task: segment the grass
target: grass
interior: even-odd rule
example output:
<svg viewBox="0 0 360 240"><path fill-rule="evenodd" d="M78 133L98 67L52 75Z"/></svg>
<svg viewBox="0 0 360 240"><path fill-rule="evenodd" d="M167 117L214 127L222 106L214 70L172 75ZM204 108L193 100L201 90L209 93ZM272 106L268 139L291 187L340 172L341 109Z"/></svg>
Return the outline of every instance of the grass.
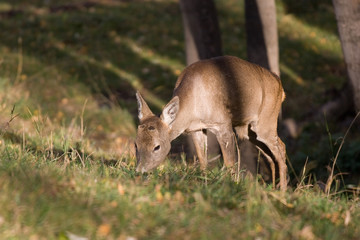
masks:
<svg viewBox="0 0 360 240"><path fill-rule="evenodd" d="M286 139L287 151L295 172L290 172L292 181L288 192L280 193L264 183L260 177L255 180L245 176L239 183L218 165L205 173L183 161L169 160L151 175L136 174L133 141L136 131L136 112L135 91L140 89L156 113L169 98L177 76L185 66L184 46L180 10L176 1L91 1L89 5L83 5L84 1L4 1L0 2L0 25L4 33L0 42L0 223L0 239L71 239L75 236L93 239L230 239L356 239L360 238L359 181L356 173L359 168L359 136L356 125L343 137L351 122L339 125L330 119L308 125L297 140ZM287 94L282 116L299 119L333 97L330 92L339 90L347 77L331 3L324 1L303 1L303 5L284 0L277 2L282 80ZM246 49L242 1L217 1L224 53L246 58ZM335 175L329 194L324 194L321 183ZM324 168L332 165L336 158L333 175ZM344 183L339 173L353 173L343 176Z"/></svg>
<svg viewBox="0 0 360 240"><path fill-rule="evenodd" d="M39 151L35 153L10 143L6 142L1 144L0 183L1 188L0 201L2 207L0 211L1 220L0 235L2 239L17 239L32 238L61 239L70 234L96 239L113 239L131 237L151 239L165 238L216 239L223 237L249 239L260 237L266 239L337 239L341 238L353 239L360 234L358 226L360 219L360 213L357 207L359 203L356 194L348 200L341 196L326 197L325 193L309 188L304 185L284 194L257 183L253 180L245 179L237 184L226 171L220 171L216 168L203 174L197 168L180 165L168 165L148 176L141 176L135 173L134 166L125 159L121 159L113 165L105 165L96 159L86 161L85 166L81 165L78 155L71 155L66 159L51 159Z"/></svg>

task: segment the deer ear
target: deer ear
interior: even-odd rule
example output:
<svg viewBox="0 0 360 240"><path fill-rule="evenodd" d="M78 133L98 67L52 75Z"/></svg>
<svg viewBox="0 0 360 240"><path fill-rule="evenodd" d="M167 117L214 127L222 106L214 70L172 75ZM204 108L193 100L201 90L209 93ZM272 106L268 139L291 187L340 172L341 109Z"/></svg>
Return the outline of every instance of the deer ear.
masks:
<svg viewBox="0 0 360 240"><path fill-rule="evenodd" d="M138 117L140 121L140 122L144 119L146 118L154 115L141 95L139 91L137 91L136 95L138 106Z"/></svg>
<svg viewBox="0 0 360 240"><path fill-rule="evenodd" d="M171 128L171 125L175 119L177 115L179 108L179 98L178 96L174 96L171 101L165 106L161 115L161 120Z"/></svg>

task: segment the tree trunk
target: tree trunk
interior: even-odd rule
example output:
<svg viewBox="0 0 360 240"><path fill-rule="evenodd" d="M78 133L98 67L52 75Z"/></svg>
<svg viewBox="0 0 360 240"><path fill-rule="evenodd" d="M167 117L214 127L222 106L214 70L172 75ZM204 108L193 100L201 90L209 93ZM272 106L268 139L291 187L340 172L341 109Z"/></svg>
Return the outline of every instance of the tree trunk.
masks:
<svg viewBox="0 0 360 240"><path fill-rule="evenodd" d="M197 61L223 55L222 54L222 50L220 33L215 5L213 0L180 0L180 5L182 14L184 30L186 50L186 63L189 65ZM208 155L219 154L219 147L215 135L209 132L208 133ZM191 137L189 136L187 140L189 148L187 152L188 156L194 156L195 150Z"/></svg>
<svg viewBox="0 0 360 240"><path fill-rule="evenodd" d="M360 0L333 0L340 38L343 52L345 60L347 67L347 71L349 79L350 84L349 85L352 90L353 99L355 110L356 112L360 111Z"/></svg>
<svg viewBox="0 0 360 240"><path fill-rule="evenodd" d="M184 29L186 48L186 59L187 65L202 59L206 59L222 55L222 51L220 33L217 16L215 5L212 0L180 0Z"/></svg>
<svg viewBox="0 0 360 240"><path fill-rule="evenodd" d="M280 76L279 63L279 55L278 40L276 16L276 11L275 0L245 0L245 14L246 22L247 44L247 53L249 61L266 68Z"/></svg>

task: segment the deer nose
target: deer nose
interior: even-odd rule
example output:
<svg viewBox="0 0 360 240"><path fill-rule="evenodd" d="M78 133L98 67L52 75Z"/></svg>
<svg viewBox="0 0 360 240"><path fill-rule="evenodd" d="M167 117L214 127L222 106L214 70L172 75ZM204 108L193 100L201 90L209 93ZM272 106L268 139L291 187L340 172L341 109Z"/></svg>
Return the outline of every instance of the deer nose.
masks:
<svg viewBox="0 0 360 240"><path fill-rule="evenodd" d="M144 167L140 165L138 165L136 169L136 172L143 174L143 173L147 172L145 168L146 167Z"/></svg>

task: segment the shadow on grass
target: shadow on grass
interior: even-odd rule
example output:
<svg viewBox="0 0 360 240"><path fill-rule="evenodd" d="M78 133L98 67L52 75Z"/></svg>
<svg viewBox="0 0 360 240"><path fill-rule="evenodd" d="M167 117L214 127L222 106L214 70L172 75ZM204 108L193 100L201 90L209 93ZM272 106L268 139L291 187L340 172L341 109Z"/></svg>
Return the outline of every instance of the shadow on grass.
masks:
<svg viewBox="0 0 360 240"><path fill-rule="evenodd" d="M12 132L8 131L1 133L3 139L19 146L23 146L25 151L30 152L36 156L41 156L46 158L46 159L59 161L64 162L68 161L70 163L70 159L76 159L75 163L83 166L84 167L92 162L101 163L107 166L125 167L128 168L128 165L123 163L121 159L106 158L103 156L96 156L83 150L79 142L75 143L75 147L70 147L62 149L54 147L50 149L49 147L45 148L42 146L37 145L34 141L28 141L24 144L22 137Z"/></svg>
<svg viewBox="0 0 360 240"><path fill-rule="evenodd" d="M174 71L174 67L182 68L181 60L166 63L158 57L165 56L169 59L183 59L182 32L179 8L175 2L121 2L109 1L109 4L94 1L90 4L63 4L59 3L55 6L28 5L24 0L23 4L18 3L16 11L12 10L12 14L1 14L2 20L0 24L6 35L1 42L12 51L17 51L19 47L18 38L22 39L21 45L24 55L34 57L45 65L52 65L71 76L75 76L73 80L80 82L94 93L100 93L107 96L114 95L119 97L121 106L127 108L133 108L135 100L134 94L137 89L142 90L152 106L158 109L163 105L163 98L170 98L173 86L177 77ZM142 46L147 55L138 54L143 51ZM133 51L136 46L138 52ZM128 46L130 41L133 47ZM158 65L157 61L164 62ZM150 55L154 55L153 60Z"/></svg>
<svg viewBox="0 0 360 240"><path fill-rule="evenodd" d="M306 0L295 1L289 0L283 0L283 2L285 9L289 14L293 14L307 24L319 28L332 34L338 34L336 26L336 20L334 11L332 1L324 0L316 0L318 1Z"/></svg>
<svg viewBox="0 0 360 240"><path fill-rule="evenodd" d="M145 97L157 111L171 96L172 90L178 74L184 66L183 39L180 11L177 2L111 1L107 2L87 1L75 4L70 4L66 1L58 2L54 5L47 6L36 2L32 5L24 1L16 4L14 15L8 16L2 14L2 20L0 25L5 33L1 42L12 51L16 52L19 46L17 39L22 38L23 54L37 58L45 66L52 65L73 78L67 81L70 85L73 81L82 83L85 88L89 88L95 94L103 94L111 99L114 95L119 100L121 107L126 108L135 116L136 110L134 93L138 89L145 92ZM331 79L341 61L340 59L327 56L310 48L302 39L295 41L285 35L280 37L280 58L284 64L283 82L289 96L285 106L293 99L299 100L291 94L298 95L304 91L304 87L293 81L297 79L303 79L311 84L316 79ZM240 27L233 24L243 24L243 21L234 22L230 20L239 14L232 9L227 13L222 5L218 3L219 14L223 32L225 46L230 45L233 39L243 39L240 44L245 45L243 32ZM326 101L319 92L323 93L327 85L325 81L314 88L316 92L303 100ZM244 55L245 46L236 47L228 47L228 51L240 51L226 54L235 55ZM290 104L286 111L298 117L299 111L295 110L295 104ZM235 36L230 38L228 32L236 27ZM301 14L301 19L311 17L310 13L306 12ZM298 5L284 2L286 7ZM324 16L319 14L319 18L328 18L328 12ZM37 84L33 81L29 84Z"/></svg>

